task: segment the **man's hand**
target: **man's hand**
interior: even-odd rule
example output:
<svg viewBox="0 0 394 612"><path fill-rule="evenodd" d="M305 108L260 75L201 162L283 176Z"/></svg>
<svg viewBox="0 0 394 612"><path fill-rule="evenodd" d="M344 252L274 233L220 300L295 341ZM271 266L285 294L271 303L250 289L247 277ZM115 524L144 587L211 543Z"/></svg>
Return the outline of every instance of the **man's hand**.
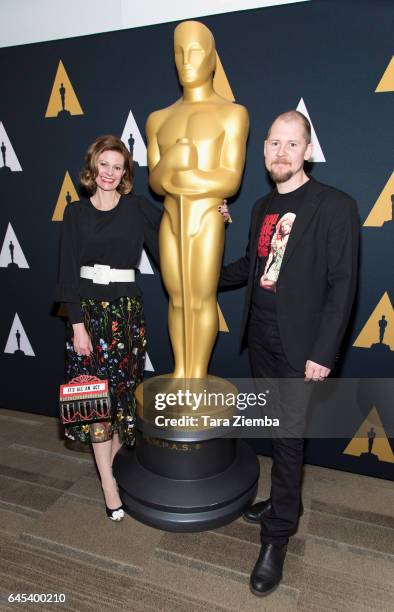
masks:
<svg viewBox="0 0 394 612"><path fill-rule="evenodd" d="M310 360L307 360L305 368L305 381L309 382L310 380L317 381L322 381L326 379L330 373L330 369L324 366L322 366Z"/></svg>
<svg viewBox="0 0 394 612"><path fill-rule="evenodd" d="M89 335L83 323L73 324L73 329L74 333L73 344L74 351L79 355L90 356L93 350L92 343Z"/></svg>
<svg viewBox="0 0 394 612"><path fill-rule="evenodd" d="M218 206L218 210L220 214L221 214L223 218L225 223L232 223L232 219L228 209L227 202L226 198L225 200L224 198L223 203L223 204Z"/></svg>

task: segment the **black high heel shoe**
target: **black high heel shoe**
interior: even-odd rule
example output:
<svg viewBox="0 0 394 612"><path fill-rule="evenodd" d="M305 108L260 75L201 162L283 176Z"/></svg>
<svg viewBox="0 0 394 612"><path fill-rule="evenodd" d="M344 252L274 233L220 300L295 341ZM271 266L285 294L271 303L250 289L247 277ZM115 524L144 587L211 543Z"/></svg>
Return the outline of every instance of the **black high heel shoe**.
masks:
<svg viewBox="0 0 394 612"><path fill-rule="evenodd" d="M125 514L122 503L118 508L112 509L110 508L105 504L106 509L106 513L109 519L113 521L119 522L120 521L124 518ZM116 482L115 478L113 478L115 485L118 491L118 486ZM103 493L104 495L104 491L103 489Z"/></svg>
<svg viewBox="0 0 394 612"><path fill-rule="evenodd" d="M125 515L124 510L122 505L116 509L111 509L106 506L106 512L109 519L113 521L119 522L123 519Z"/></svg>

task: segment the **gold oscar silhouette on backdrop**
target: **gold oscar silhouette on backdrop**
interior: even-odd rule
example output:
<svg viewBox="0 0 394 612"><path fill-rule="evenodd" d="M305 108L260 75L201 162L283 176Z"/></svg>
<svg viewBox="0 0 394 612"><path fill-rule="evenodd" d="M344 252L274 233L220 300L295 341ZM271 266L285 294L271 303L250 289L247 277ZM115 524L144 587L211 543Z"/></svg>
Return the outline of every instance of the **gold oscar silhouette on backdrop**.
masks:
<svg viewBox="0 0 394 612"><path fill-rule="evenodd" d="M245 159L245 152L249 126L248 112L245 108L218 95L212 86L217 57L214 38L207 27L197 21L186 21L177 26L174 35L175 61L180 82L183 88L183 96L169 107L152 113L147 120L148 161L151 187L157 193L164 196L164 213L159 233L161 273L169 296L168 324L175 361L174 378L203 378L207 376L208 365L218 330L218 315L216 295L224 244L224 222L217 209L223 199L236 193L240 185Z"/></svg>

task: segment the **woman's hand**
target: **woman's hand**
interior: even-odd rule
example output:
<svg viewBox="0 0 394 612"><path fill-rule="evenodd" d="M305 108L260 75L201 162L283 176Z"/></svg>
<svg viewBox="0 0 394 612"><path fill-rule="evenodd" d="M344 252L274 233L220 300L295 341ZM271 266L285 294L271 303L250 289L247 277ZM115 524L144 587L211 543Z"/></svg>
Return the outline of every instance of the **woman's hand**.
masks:
<svg viewBox="0 0 394 612"><path fill-rule="evenodd" d="M223 217L225 223L232 223L231 215L230 214L228 210L227 201L225 198L222 205L219 205L218 210Z"/></svg>
<svg viewBox="0 0 394 612"><path fill-rule="evenodd" d="M83 323L73 324L74 337L73 338L73 347L75 352L79 355L83 355L90 356L93 350L92 343L89 335L87 332Z"/></svg>

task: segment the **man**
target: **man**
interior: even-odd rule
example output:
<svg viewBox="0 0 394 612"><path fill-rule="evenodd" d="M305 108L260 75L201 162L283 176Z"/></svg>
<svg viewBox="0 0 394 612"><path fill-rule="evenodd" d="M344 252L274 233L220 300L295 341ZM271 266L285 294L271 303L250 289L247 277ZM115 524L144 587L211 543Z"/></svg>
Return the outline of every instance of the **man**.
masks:
<svg viewBox="0 0 394 612"><path fill-rule="evenodd" d="M358 241L358 217L356 203L345 193L311 179L304 171L304 162L312 156L311 127L307 117L293 110L279 116L271 126L264 144L265 165L276 187L273 192L257 201L252 210L249 243L244 257L222 269L221 288L247 284L241 332L242 341L246 339L254 378L279 378L321 381L326 379L334 365L349 318L356 288ZM280 582L289 536L295 532L302 508L301 499L301 483L304 441L301 433L272 437L271 498L247 509L243 518L252 522L262 522L262 544L260 554L251 576L251 591L257 595L268 595ZM307 401L301 403L298 396L285 417L293 418L292 431L301 431L300 425L305 419Z"/></svg>

